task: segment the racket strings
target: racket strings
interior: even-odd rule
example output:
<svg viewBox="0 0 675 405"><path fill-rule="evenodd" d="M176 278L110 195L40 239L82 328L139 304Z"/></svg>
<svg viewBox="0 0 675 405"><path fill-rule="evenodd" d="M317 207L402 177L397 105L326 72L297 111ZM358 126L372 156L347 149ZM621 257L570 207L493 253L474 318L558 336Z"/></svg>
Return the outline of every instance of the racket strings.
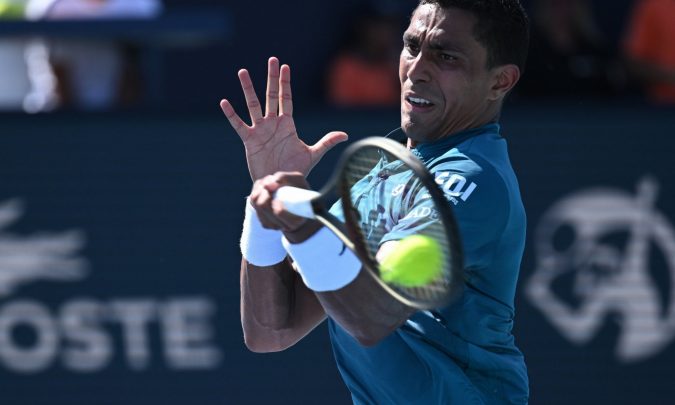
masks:
<svg viewBox="0 0 675 405"><path fill-rule="evenodd" d="M390 215L386 208L395 192L403 195L403 199L406 203L401 212L401 219L404 215L419 215L424 224L415 233L431 237L437 242L441 249L442 272L440 276L430 283L416 287L405 287L395 284L388 285L406 300L418 304L434 303L441 301L448 296L448 292L456 281L452 279L451 265L453 253L448 239L447 232L438 212L434 208L430 194L414 170L389 153L379 148L361 148L353 154L344 167L341 190L345 209L345 219L357 235L354 235L355 245L365 246L366 254L370 262L376 266L376 255L386 234L391 230L387 228L385 215ZM361 204L367 200L370 208L366 219L361 214ZM383 184L402 180L406 181L388 188ZM421 211L415 214L416 208Z"/></svg>

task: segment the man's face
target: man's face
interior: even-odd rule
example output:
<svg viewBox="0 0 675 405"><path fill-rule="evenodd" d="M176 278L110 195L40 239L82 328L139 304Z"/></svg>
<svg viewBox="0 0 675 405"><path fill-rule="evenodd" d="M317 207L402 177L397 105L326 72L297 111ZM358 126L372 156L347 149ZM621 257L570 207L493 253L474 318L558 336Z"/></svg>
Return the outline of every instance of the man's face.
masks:
<svg viewBox="0 0 675 405"><path fill-rule="evenodd" d="M473 30L476 19L471 13L455 8L443 9L434 5L422 5L416 9L404 34L404 46L400 56L399 74L401 85L401 127L413 142L429 142L466 129L482 125L495 118L498 111L495 101L490 99L495 73L487 69L487 50L474 38Z"/></svg>

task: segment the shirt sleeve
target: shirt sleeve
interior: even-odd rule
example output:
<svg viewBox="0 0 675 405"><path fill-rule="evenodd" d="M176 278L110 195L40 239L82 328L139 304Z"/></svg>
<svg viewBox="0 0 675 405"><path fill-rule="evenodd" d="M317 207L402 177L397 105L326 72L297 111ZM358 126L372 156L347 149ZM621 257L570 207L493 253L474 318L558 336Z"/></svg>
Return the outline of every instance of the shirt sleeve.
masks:
<svg viewBox="0 0 675 405"><path fill-rule="evenodd" d="M467 159L437 166L432 172L445 197L445 202L451 206L458 225L462 245L464 249L465 265L468 274L474 269L483 268L492 259L491 255L494 250L494 246L505 224L509 204L505 194L506 189L499 175L490 167L483 167L472 160ZM404 239L402 238L420 232L431 224L440 220L432 200L419 193L414 198L410 208L401 210L402 216L391 230L384 237L381 242Z"/></svg>

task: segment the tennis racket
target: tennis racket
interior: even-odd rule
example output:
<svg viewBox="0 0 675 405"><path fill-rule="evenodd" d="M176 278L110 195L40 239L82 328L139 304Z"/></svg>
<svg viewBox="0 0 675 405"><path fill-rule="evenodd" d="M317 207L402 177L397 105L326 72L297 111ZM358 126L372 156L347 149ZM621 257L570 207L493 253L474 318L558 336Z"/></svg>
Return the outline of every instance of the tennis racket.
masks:
<svg viewBox="0 0 675 405"><path fill-rule="evenodd" d="M356 142L345 150L332 178L320 192L287 186L281 187L273 198L282 202L286 210L296 215L317 220L332 231L361 261L364 267L386 291L406 305L425 310L446 306L458 292L463 284L463 259L457 224L448 202L432 176L420 160L401 144L387 138L373 137ZM431 282L412 287L384 280L383 271L375 257L381 244L412 233L432 238L440 247L441 257L440 271ZM340 198L344 219L344 223L326 209L331 196ZM369 213L364 218L359 212Z"/></svg>

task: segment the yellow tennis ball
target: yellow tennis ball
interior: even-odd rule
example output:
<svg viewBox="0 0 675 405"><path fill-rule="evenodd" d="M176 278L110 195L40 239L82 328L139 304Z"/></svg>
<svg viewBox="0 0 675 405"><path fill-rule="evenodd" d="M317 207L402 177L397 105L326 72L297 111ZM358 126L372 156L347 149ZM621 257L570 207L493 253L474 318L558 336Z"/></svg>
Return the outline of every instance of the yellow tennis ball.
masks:
<svg viewBox="0 0 675 405"><path fill-rule="evenodd" d="M422 235L413 235L400 240L397 244L394 251L385 258L380 264L380 271L382 280L388 283L399 285L403 287L418 287L428 284L436 279L442 271L442 251L440 245L433 238Z"/></svg>
<svg viewBox="0 0 675 405"><path fill-rule="evenodd" d="M24 11L25 7L24 2L19 2L15 0L0 0L0 18L5 19L20 19L24 17Z"/></svg>

